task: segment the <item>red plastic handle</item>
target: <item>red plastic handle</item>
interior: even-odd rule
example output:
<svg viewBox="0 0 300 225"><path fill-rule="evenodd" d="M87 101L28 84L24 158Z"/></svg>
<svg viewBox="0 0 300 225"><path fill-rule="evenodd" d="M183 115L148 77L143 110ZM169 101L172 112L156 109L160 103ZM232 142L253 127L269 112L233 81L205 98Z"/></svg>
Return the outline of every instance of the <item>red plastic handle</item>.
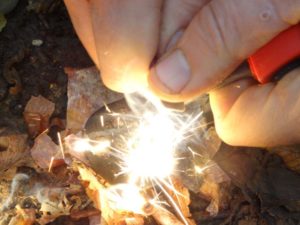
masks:
<svg viewBox="0 0 300 225"><path fill-rule="evenodd" d="M275 73L290 62L296 59L296 58L300 58L300 24L293 26L286 30L281 33L270 42L255 53L251 56L250 56L248 60L251 71L254 77L261 83L266 83L270 81Z"/></svg>

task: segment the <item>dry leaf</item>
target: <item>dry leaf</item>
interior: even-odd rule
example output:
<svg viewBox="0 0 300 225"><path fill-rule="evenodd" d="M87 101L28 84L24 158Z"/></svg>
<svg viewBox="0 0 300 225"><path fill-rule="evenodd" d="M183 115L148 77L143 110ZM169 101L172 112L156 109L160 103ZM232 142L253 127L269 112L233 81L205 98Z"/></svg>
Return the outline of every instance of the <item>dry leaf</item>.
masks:
<svg viewBox="0 0 300 225"><path fill-rule="evenodd" d="M83 218L90 217L88 218L93 217L95 217L93 216L99 217L99 223L100 221L100 214L99 210L95 209L86 209L88 210L84 210L73 212L71 213L70 217L75 220L79 220Z"/></svg>
<svg viewBox="0 0 300 225"><path fill-rule="evenodd" d="M175 190L168 190L168 191L170 195L176 203L176 204L180 209L181 213L187 218L191 217L191 214L189 209L190 199L190 195L188 189L182 185L182 183L177 179L172 178L172 185L174 189Z"/></svg>
<svg viewBox="0 0 300 225"><path fill-rule="evenodd" d="M105 105L103 103L109 104L116 101L124 97L120 94L113 92L104 86L104 85L100 79L100 74L96 68L91 68L79 70L71 69L66 67L65 71L68 75L69 80L68 83L68 95L67 118L67 129L69 129L75 133L79 130L83 129L86 122L91 115L98 109Z"/></svg>
<svg viewBox="0 0 300 225"><path fill-rule="evenodd" d="M216 216L219 210L220 198L221 198L220 193L220 186L219 184L208 179L205 179L200 189L200 193L208 200L210 200L210 205L206 209L211 215Z"/></svg>
<svg viewBox="0 0 300 225"><path fill-rule="evenodd" d="M203 183L200 189L200 193L206 197L206 199L210 200L210 203L206 210L211 216L215 216L219 213L219 209L222 205L226 205L223 198L223 194L225 194L220 191L220 185L221 183L225 183L229 184L231 180L228 176L215 162L211 161L203 172Z"/></svg>
<svg viewBox="0 0 300 225"><path fill-rule="evenodd" d="M161 225L184 225L184 223L179 220L176 216L165 209L161 208L157 208L153 213L152 215L157 222Z"/></svg>
<svg viewBox="0 0 300 225"><path fill-rule="evenodd" d="M39 189L36 195L37 199L41 205L40 210L41 214L42 212L42 217L37 220L40 224L46 224L53 221L58 217L64 215L69 215L72 207L72 205L66 197L66 193L64 189L62 188L51 188L45 187Z"/></svg>
<svg viewBox="0 0 300 225"><path fill-rule="evenodd" d="M82 165L78 165L78 169L80 176L81 180L86 184L86 191L89 198L93 200L95 207L101 211L101 216L103 221L104 220L106 224L111 225L126 225L125 219L128 218L129 213L123 212L117 212L111 207L111 203L109 198L107 194L106 187L102 185L98 178L93 171L89 169Z"/></svg>
<svg viewBox="0 0 300 225"><path fill-rule="evenodd" d="M28 160L28 152L27 135L21 134L15 134L13 135L1 136L0 139L0 173L4 172L5 171L10 168L22 165L23 164Z"/></svg>
<svg viewBox="0 0 300 225"><path fill-rule="evenodd" d="M80 164L77 164L76 166L80 175L80 179L85 187L86 187L86 192L88 196L93 202L96 208L100 210L101 210L101 206L99 196L99 191L105 188L99 181L94 172L91 170Z"/></svg>
<svg viewBox="0 0 300 225"><path fill-rule="evenodd" d="M35 140L34 146L32 147L31 152L32 157L39 167L46 169L49 168L49 167L51 163L51 167L55 167L63 164L64 162L62 155L62 153L59 146L55 144L52 140L46 133L41 133Z"/></svg>
<svg viewBox="0 0 300 225"><path fill-rule="evenodd" d="M90 216L89 219L89 225L104 225L100 223L101 221L101 216L99 215L95 215L97 216Z"/></svg>
<svg viewBox="0 0 300 225"><path fill-rule="evenodd" d="M35 209L22 209L18 204L16 207L16 215L10 219L9 223L6 218L6 224L11 225L33 225L35 221Z"/></svg>
<svg viewBox="0 0 300 225"><path fill-rule="evenodd" d="M49 123L49 119L52 114L53 113L55 108L55 104L41 96L36 97L32 96L30 100L28 102L25 108L24 113L24 118L27 124L29 134L33 137L48 129Z"/></svg>
<svg viewBox="0 0 300 225"><path fill-rule="evenodd" d="M274 153L280 156L283 160L288 168L299 173L300 173L300 153L299 146L288 146L284 147L278 147L270 149L270 152Z"/></svg>
<svg viewBox="0 0 300 225"><path fill-rule="evenodd" d="M24 185L25 183L23 182L27 182L29 180L29 176L25 174L21 173L19 173L15 175L11 183L10 188L9 195L8 193L5 197L5 201L2 201L1 204L0 208L0 212L3 212L14 207L15 204L14 201L19 194L20 194L20 190Z"/></svg>
<svg viewBox="0 0 300 225"><path fill-rule="evenodd" d="M144 225L144 220L142 216L137 216L135 217L129 217L125 219L126 225Z"/></svg>
<svg viewBox="0 0 300 225"><path fill-rule="evenodd" d="M36 219L36 215L35 217L36 212L35 209L23 209L19 207L15 207L17 208L17 212L20 216L21 214L22 219L22 223L19 224L22 225L30 225L34 224L34 223Z"/></svg>
<svg viewBox="0 0 300 225"><path fill-rule="evenodd" d="M210 161L209 165L208 163L203 173L204 177L209 180L218 184L225 182L229 183L231 180L227 174L219 167L219 165L212 161Z"/></svg>

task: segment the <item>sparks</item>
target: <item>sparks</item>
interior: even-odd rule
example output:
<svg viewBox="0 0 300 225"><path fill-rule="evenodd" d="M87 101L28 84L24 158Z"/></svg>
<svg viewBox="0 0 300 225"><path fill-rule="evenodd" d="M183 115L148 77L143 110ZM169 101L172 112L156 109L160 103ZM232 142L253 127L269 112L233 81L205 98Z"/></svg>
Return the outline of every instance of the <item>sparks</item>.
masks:
<svg viewBox="0 0 300 225"><path fill-rule="evenodd" d="M87 138L81 138L83 139L78 139L73 143L72 147L74 150L78 152L82 152L89 151L96 155L103 152L107 150L107 149L110 145L110 141L109 140L105 140L97 141L91 140Z"/></svg>
<svg viewBox="0 0 300 225"><path fill-rule="evenodd" d="M118 184L120 185L115 185L108 188L103 192L101 193L105 198L109 199L108 203L110 204L109 207L110 208L116 211L123 212L128 211L133 212L139 214L143 214L143 206L147 204L147 202L140 192L140 190L137 186L130 184Z"/></svg>
<svg viewBox="0 0 300 225"><path fill-rule="evenodd" d="M170 179L176 172L176 165L179 159L176 156L176 151L183 147L180 145L198 129L196 122L202 114L192 115L194 116L175 113L168 109L157 99L150 95L144 96L130 95L125 97L133 114L124 114L112 112L106 104L105 106L108 112L107 116L116 118L117 124L117 131L111 134L112 139L117 139L124 143L115 145L116 140L104 141L99 141L97 145L92 145L89 139L79 139L73 149L79 152L88 151L95 152L109 149L112 155L116 156L120 161L120 166L121 171L114 176L125 175L128 177L127 184L121 184L110 187L105 194L114 202L114 208L121 210L125 210L137 213L141 213L143 208L147 202L151 204L158 197L155 196L147 201L140 193L151 186L155 186L159 187L184 223L188 224L176 203L169 194L167 190L171 190L176 195L178 194ZM100 122L102 127L104 127L104 116L100 116ZM128 126L133 121L136 126Z"/></svg>
<svg viewBox="0 0 300 225"><path fill-rule="evenodd" d="M176 131L176 128L167 115L147 113L140 124L133 137L129 139L127 143L128 151L128 155L125 156L123 171L128 174L132 182L142 181L143 185L147 180L155 178L158 179L163 179L171 175L174 169L176 162L174 155L175 155L175 148L177 140L180 138Z"/></svg>

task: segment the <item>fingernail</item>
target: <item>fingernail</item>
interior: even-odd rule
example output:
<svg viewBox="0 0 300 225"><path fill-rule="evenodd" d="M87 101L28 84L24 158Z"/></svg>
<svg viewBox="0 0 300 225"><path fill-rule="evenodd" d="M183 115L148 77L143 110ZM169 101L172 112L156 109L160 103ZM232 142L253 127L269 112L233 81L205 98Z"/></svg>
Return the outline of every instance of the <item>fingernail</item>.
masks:
<svg viewBox="0 0 300 225"><path fill-rule="evenodd" d="M180 50L176 50L156 65L156 75L157 77L160 81L170 92L175 93L179 93L186 85L189 82L191 74L190 73L190 69L187 61L185 57L181 51Z"/></svg>
<svg viewBox="0 0 300 225"><path fill-rule="evenodd" d="M177 43L180 38L181 38L183 34L183 30L180 30L178 31L173 35L166 48L166 52L167 52L173 48Z"/></svg>

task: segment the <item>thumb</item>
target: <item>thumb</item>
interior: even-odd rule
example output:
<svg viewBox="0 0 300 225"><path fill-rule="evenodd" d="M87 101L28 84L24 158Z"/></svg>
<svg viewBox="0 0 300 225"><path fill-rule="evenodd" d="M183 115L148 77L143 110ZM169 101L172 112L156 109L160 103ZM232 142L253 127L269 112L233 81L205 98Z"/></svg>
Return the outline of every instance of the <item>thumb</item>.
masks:
<svg viewBox="0 0 300 225"><path fill-rule="evenodd" d="M159 55L162 55L167 49L175 44L180 36L182 32L181 31L188 26L188 25L197 12L206 4L211 0L165 0L163 6L160 37L159 48Z"/></svg>
<svg viewBox="0 0 300 225"><path fill-rule="evenodd" d="M285 76L277 83L270 83L263 85L257 85L252 79L245 79L237 81L220 89L216 89L210 93L210 100L211 106L214 116L215 124L217 132L222 139L227 143L233 145L244 146L269 147L281 145L286 145L299 143L300 139L300 93L299 89L300 81L300 69L296 69Z"/></svg>
<svg viewBox="0 0 300 225"><path fill-rule="evenodd" d="M298 23L300 16L300 1L294 0L287 0L283 1L279 0L230 0L224 1L216 0L212 0L202 8L194 18L179 41L176 48L160 59L158 64L152 70L149 79L150 86L155 93L165 100L173 102L190 100L201 94L210 90L235 70L235 68L251 54L267 43L280 32L286 29L291 25Z"/></svg>

